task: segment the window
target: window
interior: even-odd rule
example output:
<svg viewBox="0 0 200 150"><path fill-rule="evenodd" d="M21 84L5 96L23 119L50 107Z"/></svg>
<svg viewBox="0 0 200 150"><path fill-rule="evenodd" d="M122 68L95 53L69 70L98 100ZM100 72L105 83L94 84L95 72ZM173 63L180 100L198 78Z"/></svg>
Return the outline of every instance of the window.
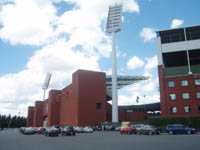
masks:
<svg viewBox="0 0 200 150"><path fill-rule="evenodd" d="M181 86L188 86L188 81L186 80L182 80L181 82Z"/></svg>
<svg viewBox="0 0 200 150"><path fill-rule="evenodd" d="M96 108L99 110L103 108L103 107L102 103L96 103Z"/></svg>
<svg viewBox="0 0 200 150"><path fill-rule="evenodd" d="M200 79L195 79L195 85L200 85Z"/></svg>
<svg viewBox="0 0 200 150"><path fill-rule="evenodd" d="M200 92L197 92L196 94L196 98L199 99L200 99Z"/></svg>
<svg viewBox="0 0 200 150"><path fill-rule="evenodd" d="M185 41L184 33L184 29L173 29L175 30L160 31L159 34L160 32L161 42L162 44L175 42L184 41Z"/></svg>
<svg viewBox="0 0 200 150"><path fill-rule="evenodd" d="M185 113L189 113L190 111L190 107L188 106L184 106L184 111Z"/></svg>
<svg viewBox="0 0 200 150"><path fill-rule="evenodd" d="M198 112L200 112L200 104L198 107Z"/></svg>
<svg viewBox="0 0 200 150"><path fill-rule="evenodd" d="M182 93L183 100L184 99L189 99L190 98L189 93Z"/></svg>
<svg viewBox="0 0 200 150"><path fill-rule="evenodd" d="M193 40L200 39L200 26L194 26L196 27L192 27L186 28L186 32L187 40Z"/></svg>
<svg viewBox="0 0 200 150"><path fill-rule="evenodd" d="M169 81L168 83L168 87L174 87L175 85L174 81Z"/></svg>
<svg viewBox="0 0 200 150"><path fill-rule="evenodd" d="M170 109L171 113L175 114L176 112L177 114L177 108L175 107L171 107L171 111Z"/></svg>
<svg viewBox="0 0 200 150"><path fill-rule="evenodd" d="M176 100L176 94L169 94L169 99L172 100Z"/></svg>

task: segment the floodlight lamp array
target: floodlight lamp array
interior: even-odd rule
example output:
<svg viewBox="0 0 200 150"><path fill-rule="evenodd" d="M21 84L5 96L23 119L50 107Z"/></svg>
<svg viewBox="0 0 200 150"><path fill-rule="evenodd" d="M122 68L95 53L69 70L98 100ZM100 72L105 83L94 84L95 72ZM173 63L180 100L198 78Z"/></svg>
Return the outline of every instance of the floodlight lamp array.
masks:
<svg viewBox="0 0 200 150"><path fill-rule="evenodd" d="M116 32L120 31L120 27L122 19L122 4L120 3L121 4L117 4L109 6L108 18L107 19L106 32L110 33L115 32Z"/></svg>
<svg viewBox="0 0 200 150"><path fill-rule="evenodd" d="M51 73L47 73L44 83L42 87L42 89L46 90L48 88L52 74Z"/></svg>

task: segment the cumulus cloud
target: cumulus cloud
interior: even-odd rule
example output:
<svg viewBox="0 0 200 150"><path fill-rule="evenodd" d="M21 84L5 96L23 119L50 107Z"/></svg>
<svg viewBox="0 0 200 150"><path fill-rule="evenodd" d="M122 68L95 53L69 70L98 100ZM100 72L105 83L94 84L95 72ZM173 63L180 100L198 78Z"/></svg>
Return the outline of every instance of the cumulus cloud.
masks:
<svg viewBox="0 0 200 150"><path fill-rule="evenodd" d="M54 40L53 22L56 18L55 19L56 10L48 0L42 1L41 2L34 0L36 1L28 0L14 0L14 3L11 3L3 6L2 9L0 17L0 21L2 25L2 27L0 30L0 38L10 42L12 44L40 45L43 44L47 43L53 40Z"/></svg>
<svg viewBox="0 0 200 150"><path fill-rule="evenodd" d="M153 57L146 58L143 60L139 60L143 62L142 68L144 73L143 75L145 76L149 76L150 78L147 80L138 82L125 88L126 92L130 95L129 96L123 95L119 95L119 104L121 105L125 105L142 104L151 103L160 101L159 99L158 82L158 78L157 76L152 74L152 72L155 72L157 68L157 56L153 56ZM139 103L136 103L136 99L138 95L139 99ZM137 57L135 56L134 56L135 58Z"/></svg>
<svg viewBox="0 0 200 150"><path fill-rule="evenodd" d="M144 65L144 61L140 59L136 56L133 56L127 63L127 68L130 69L135 69L143 66Z"/></svg>
<svg viewBox="0 0 200 150"><path fill-rule="evenodd" d="M184 23L184 20L177 19L173 19L171 23L171 27L170 25L171 28L176 28L180 26Z"/></svg>
<svg viewBox="0 0 200 150"><path fill-rule="evenodd" d="M20 71L14 74L8 74L0 77L0 107L1 105L0 113L16 115L20 111L22 115L27 116L27 107L34 104L34 100L42 100L42 84L47 72L51 72L53 74L49 89L60 89L66 86L66 81L70 83L72 73L78 69L83 69L100 71L99 64L99 59L102 57L109 57L111 50L111 41L110 36L106 35L103 28L107 17L108 5L108 0L97 0L93 1L89 0L14 0L5 0L1 3L0 12L0 39L14 45L23 45L40 46L29 59L26 65L26 69ZM139 7L135 0L127 0L123 2L124 5L123 10L125 12L139 12ZM67 2L65 3L74 5L73 9L66 11L59 16L57 14L58 9L53 3Z"/></svg>
<svg viewBox="0 0 200 150"><path fill-rule="evenodd" d="M148 42L155 38L156 38L156 34L155 29L151 28L145 28L147 27L143 28L141 32L140 33L140 37L144 39L144 42Z"/></svg>

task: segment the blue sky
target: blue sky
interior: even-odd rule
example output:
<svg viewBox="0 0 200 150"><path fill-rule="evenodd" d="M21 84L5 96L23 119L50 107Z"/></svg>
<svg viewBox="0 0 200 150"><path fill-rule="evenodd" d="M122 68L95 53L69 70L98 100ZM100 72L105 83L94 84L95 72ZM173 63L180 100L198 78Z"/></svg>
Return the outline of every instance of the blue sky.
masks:
<svg viewBox="0 0 200 150"><path fill-rule="evenodd" d="M27 115L27 107L34 104L34 100L42 100L42 88L43 81L47 72L51 72L53 74L49 89L61 89L71 83L71 74L78 69L83 69L106 72L107 74L111 74L111 35L105 32L105 27L109 3L120 2L121 0L45 0L0 0L0 86L0 114L10 114L14 115L20 113L25 116ZM139 96L139 104L157 102L159 101L159 90L157 67L157 62L156 31L166 29L195 25L199 25L200 4L200 0L123 0L123 20L120 32L117 33L117 52L118 74L124 75L149 76L149 80L140 82L122 89L118 92L119 105L126 105L136 104L136 97Z"/></svg>

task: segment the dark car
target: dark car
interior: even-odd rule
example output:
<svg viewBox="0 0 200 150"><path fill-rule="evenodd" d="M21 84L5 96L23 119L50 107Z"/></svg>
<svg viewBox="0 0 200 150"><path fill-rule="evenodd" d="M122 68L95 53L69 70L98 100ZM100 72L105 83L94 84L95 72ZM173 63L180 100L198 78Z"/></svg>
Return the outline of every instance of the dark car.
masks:
<svg viewBox="0 0 200 150"><path fill-rule="evenodd" d="M166 132L170 134L192 134L196 133L196 129L194 128L190 128L180 124L175 124L173 125L168 125L166 128Z"/></svg>
<svg viewBox="0 0 200 150"><path fill-rule="evenodd" d="M142 128L136 133L141 134L149 134L150 135L155 134L159 135L160 134L160 130L157 128L153 126L149 125L145 125L140 127Z"/></svg>
<svg viewBox="0 0 200 150"><path fill-rule="evenodd" d="M54 127L49 127L51 128L47 128L44 134L46 136L58 136L59 134L59 130L58 129Z"/></svg>
<svg viewBox="0 0 200 150"><path fill-rule="evenodd" d="M64 136L68 135L72 135L75 136L75 132L72 126L65 126L61 128L61 135L66 135Z"/></svg>

